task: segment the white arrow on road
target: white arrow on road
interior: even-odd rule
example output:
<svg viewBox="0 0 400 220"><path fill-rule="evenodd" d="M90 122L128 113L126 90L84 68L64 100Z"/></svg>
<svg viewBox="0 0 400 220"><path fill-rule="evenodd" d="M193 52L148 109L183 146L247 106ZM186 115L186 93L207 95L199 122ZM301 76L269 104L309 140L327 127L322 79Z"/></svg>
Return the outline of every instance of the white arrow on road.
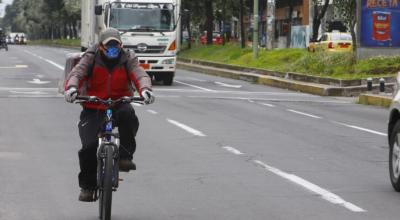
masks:
<svg viewBox="0 0 400 220"><path fill-rule="evenodd" d="M28 81L28 83L37 84L47 84L51 82L49 81L42 81L39 79L36 78L31 81Z"/></svg>
<svg viewBox="0 0 400 220"><path fill-rule="evenodd" d="M233 85L220 82L215 82L215 84L226 87L233 88L240 88L243 86L241 85Z"/></svg>

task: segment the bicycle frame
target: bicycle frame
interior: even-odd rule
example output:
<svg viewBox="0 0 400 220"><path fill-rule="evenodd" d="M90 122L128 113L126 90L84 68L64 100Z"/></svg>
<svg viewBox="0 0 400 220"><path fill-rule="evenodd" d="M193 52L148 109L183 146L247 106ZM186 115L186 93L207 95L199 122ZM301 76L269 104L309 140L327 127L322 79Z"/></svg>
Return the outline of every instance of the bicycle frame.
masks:
<svg viewBox="0 0 400 220"><path fill-rule="evenodd" d="M101 170L105 170L101 166L106 158L106 153L105 147L112 147L114 165L113 163L113 189L114 191L118 187L119 179L118 161L119 157L119 148L120 142L118 133L113 133L113 125L112 120L113 112L111 107L105 111L105 119L103 131L99 135L99 142L97 152L98 166L98 171L98 175L102 174ZM102 176L98 176L98 186L100 190L103 186L102 185Z"/></svg>

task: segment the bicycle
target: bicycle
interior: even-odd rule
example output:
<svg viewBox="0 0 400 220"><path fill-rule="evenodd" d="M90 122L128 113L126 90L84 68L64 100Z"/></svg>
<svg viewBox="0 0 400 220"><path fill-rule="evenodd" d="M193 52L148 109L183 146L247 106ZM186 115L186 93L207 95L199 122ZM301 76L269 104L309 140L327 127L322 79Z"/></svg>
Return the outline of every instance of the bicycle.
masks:
<svg viewBox="0 0 400 220"><path fill-rule="evenodd" d="M112 107L121 103L129 103L133 102L137 103L144 104L144 98L140 97L125 97L115 100L110 99L106 100L101 99L95 96L77 96L75 103L84 103L88 102L93 103L99 103L106 106L104 128L99 135L99 142L97 150L97 189L95 193L95 200L99 200L99 217L103 220L110 220L111 218L112 192L117 190L119 183L119 169L118 165L119 155L119 133L113 133L112 114Z"/></svg>

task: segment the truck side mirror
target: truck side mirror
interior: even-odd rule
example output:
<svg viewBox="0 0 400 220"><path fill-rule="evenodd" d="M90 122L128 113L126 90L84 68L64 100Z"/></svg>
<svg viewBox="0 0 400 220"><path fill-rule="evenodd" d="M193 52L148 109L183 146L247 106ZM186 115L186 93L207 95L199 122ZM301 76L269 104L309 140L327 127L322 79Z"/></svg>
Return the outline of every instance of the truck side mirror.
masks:
<svg viewBox="0 0 400 220"><path fill-rule="evenodd" d="M102 15L103 10L102 5L96 5L95 8L95 15Z"/></svg>

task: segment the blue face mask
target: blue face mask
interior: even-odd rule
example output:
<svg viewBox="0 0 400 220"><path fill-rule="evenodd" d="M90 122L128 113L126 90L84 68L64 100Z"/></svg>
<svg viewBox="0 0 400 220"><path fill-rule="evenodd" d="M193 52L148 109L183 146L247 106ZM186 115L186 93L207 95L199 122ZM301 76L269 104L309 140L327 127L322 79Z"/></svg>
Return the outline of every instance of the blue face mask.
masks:
<svg viewBox="0 0 400 220"><path fill-rule="evenodd" d="M105 52L106 57L110 59L115 59L119 57L120 52L120 48L115 46L111 46L113 47L108 47Z"/></svg>

